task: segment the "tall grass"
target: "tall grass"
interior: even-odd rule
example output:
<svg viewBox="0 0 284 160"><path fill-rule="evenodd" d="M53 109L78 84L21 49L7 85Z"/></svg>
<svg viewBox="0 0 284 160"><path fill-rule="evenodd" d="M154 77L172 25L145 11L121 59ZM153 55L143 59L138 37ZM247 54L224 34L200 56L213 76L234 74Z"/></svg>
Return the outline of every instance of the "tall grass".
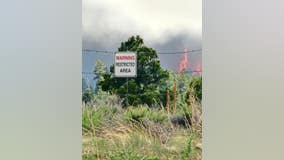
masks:
<svg viewBox="0 0 284 160"><path fill-rule="evenodd" d="M82 160L190 160L201 160L201 129L196 128L194 129L186 122L187 116L191 116L191 112L188 106L178 106L177 112L168 114L168 112L162 109L154 109L144 105L137 107L130 107L124 110L119 103L107 103L102 101L100 105L90 106L86 106L82 108L82 113L83 143ZM178 116L188 124L186 125L174 124L172 120L174 116ZM200 104L195 105L200 106ZM201 126L201 121L199 126Z"/></svg>

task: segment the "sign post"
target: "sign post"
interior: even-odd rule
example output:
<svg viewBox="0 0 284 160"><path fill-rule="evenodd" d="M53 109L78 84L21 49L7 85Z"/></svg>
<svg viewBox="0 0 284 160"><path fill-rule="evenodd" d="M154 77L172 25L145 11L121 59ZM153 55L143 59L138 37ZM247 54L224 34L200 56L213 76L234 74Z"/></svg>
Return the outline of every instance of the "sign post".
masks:
<svg viewBox="0 0 284 160"><path fill-rule="evenodd" d="M126 98L127 96L126 102L128 107L128 79L130 77L136 77L137 75L137 57L135 52L116 52L115 55L114 60L115 58L114 71L114 76L117 77L123 77L128 78L126 79L127 87L127 91Z"/></svg>

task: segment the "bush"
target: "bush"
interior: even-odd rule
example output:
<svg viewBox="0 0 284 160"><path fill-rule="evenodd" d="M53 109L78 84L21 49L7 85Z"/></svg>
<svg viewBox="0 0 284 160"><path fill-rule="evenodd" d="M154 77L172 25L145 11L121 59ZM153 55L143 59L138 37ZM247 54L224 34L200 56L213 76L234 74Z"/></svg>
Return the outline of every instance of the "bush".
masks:
<svg viewBox="0 0 284 160"><path fill-rule="evenodd" d="M112 95L106 92L102 91L98 91L94 96L94 102L95 106L99 107L104 106L121 106L121 104L122 100L116 95Z"/></svg>
<svg viewBox="0 0 284 160"><path fill-rule="evenodd" d="M125 113L125 119L127 120L139 122L143 122L145 120L149 120L156 123L162 123L167 119L167 115L163 110L153 109L152 109L147 106L141 106L134 108L132 107L128 108L126 112Z"/></svg>
<svg viewBox="0 0 284 160"><path fill-rule="evenodd" d="M172 115L171 120L172 123L176 125L184 126L185 127L189 125L192 125L191 120L192 115L191 108L186 104L180 104L178 108L176 114Z"/></svg>
<svg viewBox="0 0 284 160"><path fill-rule="evenodd" d="M194 134L192 134L187 138L186 137L187 141L187 144L184 149L183 149L179 152L179 156L181 160L190 159L196 159L201 160L202 158L202 150L200 145L201 139L199 138L202 138Z"/></svg>
<svg viewBox="0 0 284 160"><path fill-rule="evenodd" d="M145 118L146 119L147 114L148 110L148 107L142 106L134 108L133 107L129 107L125 113L124 117L125 117L126 120L134 121L138 122L142 122Z"/></svg>
<svg viewBox="0 0 284 160"><path fill-rule="evenodd" d="M112 119L119 110L119 107L117 106L102 106L98 108L90 107L83 107L82 112L82 125L83 131L91 131L97 130L101 127L106 124L106 121L111 121Z"/></svg>
<svg viewBox="0 0 284 160"><path fill-rule="evenodd" d="M193 88L194 92L194 97L195 95L196 100L201 101L202 99L202 78L200 77L195 77L195 79L194 77L190 83L190 87Z"/></svg>
<svg viewBox="0 0 284 160"><path fill-rule="evenodd" d="M151 122L152 121L158 123L163 123L168 117L168 115L162 110L161 110L154 109L150 110L150 112L148 112L147 116Z"/></svg>
<svg viewBox="0 0 284 160"><path fill-rule="evenodd" d="M94 95L90 88L87 88L82 95L82 101L87 104L88 103L92 103L93 99L94 99Z"/></svg>
<svg viewBox="0 0 284 160"><path fill-rule="evenodd" d="M102 112L98 112L93 108L83 107L82 112L82 128L84 132L89 131L91 132L95 130L94 129L98 128L98 127L102 126L103 122L102 123L103 116Z"/></svg>

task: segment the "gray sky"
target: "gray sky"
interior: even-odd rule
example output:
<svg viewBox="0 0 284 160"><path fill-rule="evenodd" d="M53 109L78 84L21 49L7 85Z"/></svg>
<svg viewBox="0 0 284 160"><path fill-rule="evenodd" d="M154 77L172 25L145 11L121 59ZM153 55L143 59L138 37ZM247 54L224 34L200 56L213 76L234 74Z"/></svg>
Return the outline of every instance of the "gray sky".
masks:
<svg viewBox="0 0 284 160"><path fill-rule="evenodd" d="M118 46L122 40L126 40L130 35L141 35L144 39L146 44L153 46L152 45L165 43L171 40L171 38L177 35L183 35L188 36L187 41L196 41L201 43L202 25L202 0L126 0L83 0L83 47L86 48L102 47L102 49L109 48L118 48Z"/></svg>
<svg viewBox="0 0 284 160"><path fill-rule="evenodd" d="M160 51L168 52L173 51L182 51L185 47L189 50L194 49L199 49L203 46L201 45L202 29L202 0L120 0L83 0L83 15L82 19L83 27L83 49L112 50L117 50L117 49L122 41L126 41L131 35L140 35L148 46ZM112 57L98 57L90 55L83 55L83 71L91 71L96 59L104 59L107 64L112 62ZM169 69L176 69L177 65L182 56L183 55L171 55L167 56L160 56L162 66ZM201 63L201 54L189 56L192 66L196 63Z"/></svg>

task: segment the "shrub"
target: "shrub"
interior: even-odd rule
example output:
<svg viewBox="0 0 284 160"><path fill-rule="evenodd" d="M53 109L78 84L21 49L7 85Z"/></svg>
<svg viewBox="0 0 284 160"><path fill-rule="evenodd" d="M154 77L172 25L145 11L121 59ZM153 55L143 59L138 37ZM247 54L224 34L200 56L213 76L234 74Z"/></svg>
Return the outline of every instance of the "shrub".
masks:
<svg viewBox="0 0 284 160"><path fill-rule="evenodd" d="M112 119L119 110L119 107L117 106L102 106L98 108L90 107L83 107L82 112L82 127L84 131L93 131L98 129L107 123L105 122L108 121L112 120Z"/></svg>
<svg viewBox="0 0 284 160"><path fill-rule="evenodd" d="M174 115L171 117L171 122L175 125L185 126L184 127L186 126L186 118L185 120L184 116L180 115Z"/></svg>
<svg viewBox="0 0 284 160"><path fill-rule="evenodd" d="M94 108L83 107L82 112L82 127L83 131L92 131L96 128L102 126L103 122L102 123L103 115L101 112L97 112Z"/></svg>
<svg viewBox="0 0 284 160"><path fill-rule="evenodd" d="M201 160L202 158L202 150L200 145L201 139L200 139L201 137L194 134L191 134L187 139L187 144L184 149L179 152L179 154L180 160L191 159Z"/></svg>
<svg viewBox="0 0 284 160"><path fill-rule="evenodd" d="M176 114L172 115L171 119L170 119L173 124L183 126L185 127L189 125L192 125L191 121L191 117L192 115L190 107L186 104L180 104L178 108Z"/></svg>
<svg viewBox="0 0 284 160"><path fill-rule="evenodd" d="M141 122L145 120L149 120L156 123L163 123L167 118L167 114L162 110L149 108L148 106L141 106L134 108L132 107L128 108L126 112L125 113L125 119L128 120L132 121Z"/></svg>
<svg viewBox="0 0 284 160"><path fill-rule="evenodd" d="M94 95L90 88L87 88L82 95L82 101L87 104L88 103L92 103L93 99L94 99Z"/></svg>
<svg viewBox="0 0 284 160"><path fill-rule="evenodd" d="M195 95L196 100L201 101L202 99L202 78L200 77L195 77L195 79L194 77L190 83L190 87L193 88L194 92L194 97Z"/></svg>
<svg viewBox="0 0 284 160"><path fill-rule="evenodd" d="M121 106L121 102L122 100L116 95L112 95L106 92L102 91L98 91L97 94L94 95L94 102L95 106L99 107L104 106Z"/></svg>
<svg viewBox="0 0 284 160"><path fill-rule="evenodd" d="M152 121L158 123L163 123L168 117L166 113L162 110L153 109L149 111L147 115L147 116L151 122Z"/></svg>
<svg viewBox="0 0 284 160"><path fill-rule="evenodd" d="M141 106L134 108L132 107L128 108L126 112L125 113L125 119L127 120L139 122L142 122L143 119L147 119L146 118L148 110L148 107L142 106Z"/></svg>

